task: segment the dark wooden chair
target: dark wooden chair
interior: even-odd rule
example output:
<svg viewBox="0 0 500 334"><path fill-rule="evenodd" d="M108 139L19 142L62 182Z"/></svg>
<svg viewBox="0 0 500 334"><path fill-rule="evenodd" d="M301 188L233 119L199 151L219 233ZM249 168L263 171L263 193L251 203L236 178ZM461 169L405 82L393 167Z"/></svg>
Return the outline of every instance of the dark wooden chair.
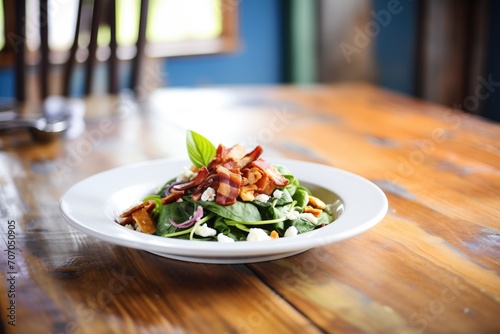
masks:
<svg viewBox="0 0 500 334"><path fill-rule="evenodd" d="M292 2L287 4L295 20L300 19L300 25L292 21L288 23L290 32L300 28L300 32L292 36L289 49L292 82L303 80L325 82L364 81L383 85L421 98L480 115L485 115L487 104L493 101L492 87L488 87L488 81L498 81L489 68L497 59L488 59L489 53L495 43L493 36L495 32L491 27L496 23L490 11L494 6L494 1L484 0L429 0L393 2L366 0L350 2L319 0L314 2ZM394 6L392 14L388 9Z"/></svg>
<svg viewBox="0 0 500 334"><path fill-rule="evenodd" d="M93 94L92 85L97 63L96 52L98 47L97 42L98 31L100 24L104 22L110 26L110 55L107 61L108 72L108 83L107 92L111 94L117 94L120 86L118 70L116 12L116 0L95 0L91 2L82 0L78 0L78 11L74 39L67 59L63 66L64 71L61 90L62 95L67 96L71 95L71 81L77 64L76 55L79 48L79 37L86 29L90 29L90 40L87 47L88 51L88 56L84 63L85 70L84 95ZM50 28L48 18L48 0L39 0L39 18L40 36L39 61L37 67L39 97L43 100L49 95L50 75L53 66L50 61L49 32ZM135 90L139 83L144 57L144 51L146 44L146 29L149 0L141 0L138 37L136 44L136 53L132 60L131 80L127 85L130 89ZM24 102L27 98L27 68L25 43L21 43L15 53L15 97L18 102ZM21 41L25 41L26 23L26 0L16 0L14 5L15 21L13 34ZM92 15L83 15L88 13L89 9Z"/></svg>

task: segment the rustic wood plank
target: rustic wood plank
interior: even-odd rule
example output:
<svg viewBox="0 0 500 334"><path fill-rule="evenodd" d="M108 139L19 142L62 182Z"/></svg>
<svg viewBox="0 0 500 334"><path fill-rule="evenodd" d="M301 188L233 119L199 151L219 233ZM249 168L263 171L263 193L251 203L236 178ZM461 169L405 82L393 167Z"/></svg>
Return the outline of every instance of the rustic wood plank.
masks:
<svg viewBox="0 0 500 334"><path fill-rule="evenodd" d="M499 326L495 322L498 299L476 286L471 286L445 267L456 265L451 263L445 265L432 256L432 252L426 253L426 249L435 243L434 237L427 236L412 248L415 239L401 237L412 233L403 230L402 223L392 217L385 219L382 225L362 235L337 244L316 249L292 258L267 263L252 265L259 274L287 299L324 328L332 332L364 332L369 331L385 333L411 332L420 332L424 330L431 332L473 332L476 327L492 331ZM478 265L474 267L476 277L491 275L490 271ZM391 232L390 237L379 233L380 230ZM449 318L453 318L453 323L449 323ZM325 312L316 312L319 308ZM484 305L489 305L482 311Z"/></svg>
<svg viewBox="0 0 500 334"><path fill-rule="evenodd" d="M498 142L499 138L498 126L455 113L441 106L427 105L423 113L420 102L407 101L367 89L362 91L363 98L354 99L352 89L343 94L337 90L329 97L312 103L306 90L293 95L293 99L302 104L300 109L316 108L316 113L334 115L331 122L308 113L293 120L287 133L281 133L278 141L295 143L315 154L301 155L303 159L321 158L323 162L358 173L379 183L389 195L391 215L371 231L337 245L326 246L292 258L250 266L267 282L323 328L336 332L423 332L473 332L480 326L485 332L499 330L495 321L500 294L498 274L500 259L496 242L499 232L498 192L500 181ZM373 281L385 277L390 286ZM436 129L449 135L443 136L432 135ZM361 293L374 287L373 295ZM398 113L398 117L386 117L390 113ZM308 134L299 138L294 133ZM477 311L487 304L487 310ZM339 261L338 252L345 258ZM318 308L329 312L315 312ZM413 292L419 286L419 295ZM422 281L428 282L423 290Z"/></svg>

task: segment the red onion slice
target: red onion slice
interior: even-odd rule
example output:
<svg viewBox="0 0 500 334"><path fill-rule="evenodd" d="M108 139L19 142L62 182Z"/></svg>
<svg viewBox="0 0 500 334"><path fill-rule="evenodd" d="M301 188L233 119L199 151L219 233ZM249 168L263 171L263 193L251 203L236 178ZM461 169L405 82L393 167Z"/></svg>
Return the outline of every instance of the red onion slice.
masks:
<svg viewBox="0 0 500 334"><path fill-rule="evenodd" d="M167 187L167 189L165 191L165 196L168 196L171 192L171 191L173 188L175 186L189 182L187 181L177 181L172 183Z"/></svg>
<svg viewBox="0 0 500 334"><path fill-rule="evenodd" d="M198 206L192 217L184 222L181 223L177 223L171 219L168 219L170 223L177 228L186 228L190 227L198 221L203 217L203 210L202 206Z"/></svg>

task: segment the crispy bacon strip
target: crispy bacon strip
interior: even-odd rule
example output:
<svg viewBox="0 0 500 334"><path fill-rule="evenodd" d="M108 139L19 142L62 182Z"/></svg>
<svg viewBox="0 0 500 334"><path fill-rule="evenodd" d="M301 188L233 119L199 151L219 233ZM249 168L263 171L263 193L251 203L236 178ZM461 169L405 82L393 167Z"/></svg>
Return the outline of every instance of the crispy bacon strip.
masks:
<svg viewBox="0 0 500 334"><path fill-rule="evenodd" d="M151 201L146 201L139 204L135 206L123 213L119 216L120 220L117 221L119 224L124 225L132 223L134 222L132 215L136 212L140 210L145 210L149 213L150 212L156 207L156 203L154 201L150 200Z"/></svg>
<svg viewBox="0 0 500 334"><path fill-rule="evenodd" d="M152 200L148 201L146 201L139 204L131 208L120 215L120 218L124 218L130 216L131 216L131 214L139 210L144 208L149 212L154 209L156 205L154 201Z"/></svg>
<svg viewBox="0 0 500 334"><path fill-rule="evenodd" d="M161 203L164 204L166 204L174 202L178 199L182 197L184 195L184 191L172 191L170 194L165 197L161 199Z"/></svg>
<svg viewBox="0 0 500 334"><path fill-rule="evenodd" d="M238 168L239 169L243 168L253 161L257 159L261 155L263 151L262 147L258 146L251 152L249 154L241 144L237 144L227 149L224 145L220 144L217 148L215 157L208 166L208 171L215 171L219 165L222 165L228 169Z"/></svg>
<svg viewBox="0 0 500 334"><path fill-rule="evenodd" d="M227 151L227 154L225 160L226 162L231 161L235 163L235 164L239 162L247 153L245 148L241 145L237 144L233 146Z"/></svg>
<svg viewBox="0 0 500 334"><path fill-rule="evenodd" d="M217 147L215 156L207 167L201 167L195 177L189 181L172 187L170 193L161 200L162 204L172 203L186 194L191 194L193 200L198 201L202 194L209 186L217 190L216 202L221 205L230 205L235 203L237 198L242 194L242 200L252 200L257 193L270 194L275 188L287 186L288 182L273 165L260 158L263 149L259 144L248 154L242 145L237 144L228 149L221 144ZM149 214L155 207L155 201L148 201L139 204L120 215L123 219L120 223L124 224L132 221L133 214L144 209Z"/></svg>
<svg viewBox="0 0 500 334"><path fill-rule="evenodd" d="M214 174L210 175L199 185L195 188L192 194L192 198L194 201L198 201L201 197L203 193L208 187L212 187L213 189L217 189L219 185L219 177L218 175L214 173Z"/></svg>
<svg viewBox="0 0 500 334"><path fill-rule="evenodd" d="M132 213L132 217L133 219L138 225L143 233L152 234L156 232L156 228L155 224L150 215L146 210L145 208L142 208Z"/></svg>
<svg viewBox="0 0 500 334"><path fill-rule="evenodd" d="M284 187L289 184L288 183L289 181L282 175L279 172L275 167L266 161L262 159L257 159L251 163L251 165L258 168L264 172L271 180L276 186L277 187Z"/></svg>
<svg viewBox="0 0 500 334"><path fill-rule="evenodd" d="M239 172L235 172L231 171L225 167L220 165L216 170L219 177L219 185L217 189L216 202L221 205L230 205L235 203L238 196L239 196L242 178Z"/></svg>
<svg viewBox="0 0 500 334"><path fill-rule="evenodd" d="M208 170L205 166L204 166L199 169L199 170L197 174L191 181L175 186L172 188L172 192L183 192L189 189L197 186L203 182L209 175L210 174Z"/></svg>
<svg viewBox="0 0 500 334"><path fill-rule="evenodd" d="M263 149L260 145L256 147L253 150L240 159L237 164L237 168L242 169L248 166L249 164L258 159L263 152Z"/></svg>
<svg viewBox="0 0 500 334"><path fill-rule="evenodd" d="M216 167L224 162L225 159L227 155L227 149L224 145L220 144L219 145L218 147L217 147L215 156L210 163L209 163L207 167L209 171L215 171Z"/></svg>

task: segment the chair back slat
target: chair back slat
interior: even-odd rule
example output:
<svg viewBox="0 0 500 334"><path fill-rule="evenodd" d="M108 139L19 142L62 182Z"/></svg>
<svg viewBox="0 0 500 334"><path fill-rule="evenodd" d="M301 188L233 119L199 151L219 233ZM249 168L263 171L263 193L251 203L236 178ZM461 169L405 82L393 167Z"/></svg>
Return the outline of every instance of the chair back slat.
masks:
<svg viewBox="0 0 500 334"><path fill-rule="evenodd" d="M64 96L69 96L71 91L71 84L72 74L75 66L76 60L76 55L78 48L78 43L80 34L81 26L81 20L83 4L83 0L79 0L77 13L75 30L73 43L69 51L69 55L65 65L63 83L63 87L62 91Z"/></svg>
<svg viewBox="0 0 500 334"><path fill-rule="evenodd" d="M108 15L107 19L110 27L110 49L109 66L109 70L108 93L115 94L119 92L119 80L117 50L118 46L117 39L116 16L116 0L109 0L108 7Z"/></svg>
<svg viewBox="0 0 500 334"><path fill-rule="evenodd" d="M39 15L38 19L39 27L40 47L34 59L26 49L26 0L16 0L13 5L15 14L13 32L19 42L13 46L15 57L15 97L17 102L24 102L28 96L43 99L54 93L69 97L72 93L72 79L78 63L81 36L85 33L90 35L87 47L87 56L82 65L84 74L82 84L84 96L94 94L94 79L98 61L96 53L101 48L98 44L98 36L99 28L104 22L110 27L109 58L106 63L107 86L105 90L111 94L117 94L120 89L120 84L117 31L117 19L116 0L78 0L76 20L72 44L68 52L68 57L62 65L62 76L58 83L63 87L55 87L61 89L53 89L50 85L55 83L50 80L55 66L51 65L51 52L49 40L50 25L48 0L39 0ZM138 36L136 44L136 53L132 60L130 80L126 85L133 90L139 84L143 62L146 39L147 15L149 4L149 0L140 0ZM31 71L28 79L27 67L33 66L33 60L38 61L36 71ZM35 83L36 89L27 94L27 86L29 82ZM32 81L31 73L36 73L36 80ZM28 63L27 57L31 59Z"/></svg>
<svg viewBox="0 0 500 334"><path fill-rule="evenodd" d="M15 72L15 95L17 102L24 102L26 98L26 90L25 51L24 42L26 39L26 25L25 21L26 13L26 5L25 1L16 1L14 10L15 14L15 34L20 40L22 44L16 44L16 47L14 48L15 58L14 72Z"/></svg>
<svg viewBox="0 0 500 334"><path fill-rule="evenodd" d="M50 68L49 59L49 41L48 18L48 0L39 0L39 19L40 41L40 74L39 81L40 95L43 100L49 95L49 72Z"/></svg>
<svg viewBox="0 0 500 334"><path fill-rule="evenodd" d="M141 0L140 5L140 11L138 35L136 45L136 53L134 59L132 63L132 72L131 77L130 88L136 91L140 83L140 72L143 66L144 55L144 51L146 43L146 32L148 12L149 4L149 0Z"/></svg>
<svg viewBox="0 0 500 334"><path fill-rule="evenodd" d="M92 88L94 73L94 69L96 61L97 42L98 32L100 22L102 15L102 8L103 4L102 0L94 0L91 28L90 35L90 39L88 49L88 57L86 63L86 68L85 95L90 95Z"/></svg>

